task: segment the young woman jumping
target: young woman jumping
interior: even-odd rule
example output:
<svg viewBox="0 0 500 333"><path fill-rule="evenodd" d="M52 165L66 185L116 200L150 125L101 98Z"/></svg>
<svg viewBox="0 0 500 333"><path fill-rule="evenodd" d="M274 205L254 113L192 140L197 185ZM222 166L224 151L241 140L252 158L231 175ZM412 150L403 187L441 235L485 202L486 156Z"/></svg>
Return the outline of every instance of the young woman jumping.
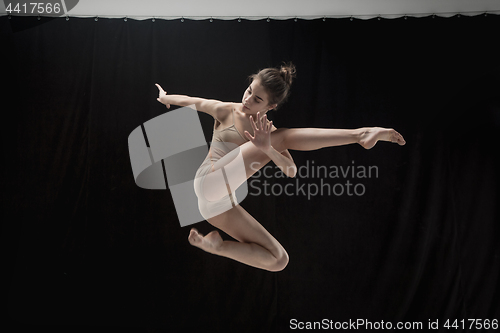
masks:
<svg viewBox="0 0 500 333"><path fill-rule="evenodd" d="M269 110L276 109L287 99L295 72L295 67L291 63L277 68L266 68L250 76L251 82L243 95L241 103L225 102L182 95L169 95L157 84L159 91L158 101L170 108L170 105L186 106L194 104L197 110L211 115L215 121L212 142L208 156L198 170L195 181L195 191L198 197L200 212L210 224L224 231L238 241L224 241L216 229L203 237L195 228L191 229L188 239L191 244L209 253L229 258L251 266L271 271L279 271L285 268L289 259L286 250L264 227L243 208L239 204L235 204L234 191L250 177L271 160L289 177L294 177L297 169L288 150L310 151L322 148L357 143L367 149L371 148L379 141L387 141L405 145L405 139L393 129L370 127L354 129L298 128L277 128L267 118L266 114ZM237 154L243 159L236 159Z"/></svg>

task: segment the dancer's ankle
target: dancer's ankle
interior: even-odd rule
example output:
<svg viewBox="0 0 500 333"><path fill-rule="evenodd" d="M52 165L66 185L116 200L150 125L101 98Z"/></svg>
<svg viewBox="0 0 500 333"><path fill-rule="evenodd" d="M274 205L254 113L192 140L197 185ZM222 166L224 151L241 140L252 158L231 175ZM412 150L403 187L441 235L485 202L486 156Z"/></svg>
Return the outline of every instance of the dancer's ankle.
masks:
<svg viewBox="0 0 500 333"><path fill-rule="evenodd" d="M364 137L364 134L371 128L367 127L364 127L356 129L354 133L356 142L357 143L362 145L361 141Z"/></svg>

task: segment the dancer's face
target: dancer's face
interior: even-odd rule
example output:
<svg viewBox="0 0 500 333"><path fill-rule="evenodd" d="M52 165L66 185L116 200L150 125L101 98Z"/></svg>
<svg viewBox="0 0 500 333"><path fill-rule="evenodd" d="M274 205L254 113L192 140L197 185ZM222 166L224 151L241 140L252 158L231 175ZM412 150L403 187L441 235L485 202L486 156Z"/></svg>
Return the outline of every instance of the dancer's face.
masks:
<svg viewBox="0 0 500 333"><path fill-rule="evenodd" d="M243 96L242 102L243 106L242 111L247 114L252 115L256 115L258 111L262 114L275 107L277 104L269 105L269 99L267 93L261 85L259 79L254 79L253 81L246 90Z"/></svg>

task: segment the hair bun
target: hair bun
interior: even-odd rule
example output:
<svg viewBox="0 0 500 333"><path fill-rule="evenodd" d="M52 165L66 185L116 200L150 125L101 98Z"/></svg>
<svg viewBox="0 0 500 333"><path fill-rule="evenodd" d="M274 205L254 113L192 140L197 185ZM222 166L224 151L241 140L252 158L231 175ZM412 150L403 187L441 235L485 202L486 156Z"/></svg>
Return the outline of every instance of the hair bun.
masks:
<svg viewBox="0 0 500 333"><path fill-rule="evenodd" d="M293 78L296 76L296 69L292 62L290 62L287 64L282 65L280 69L280 73L286 83L290 86L292 83Z"/></svg>

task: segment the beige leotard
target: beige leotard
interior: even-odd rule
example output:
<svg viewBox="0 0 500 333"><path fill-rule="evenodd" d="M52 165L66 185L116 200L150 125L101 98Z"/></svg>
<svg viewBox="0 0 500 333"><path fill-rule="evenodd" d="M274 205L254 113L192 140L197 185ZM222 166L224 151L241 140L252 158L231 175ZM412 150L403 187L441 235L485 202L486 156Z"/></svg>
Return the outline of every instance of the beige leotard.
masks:
<svg viewBox="0 0 500 333"><path fill-rule="evenodd" d="M228 188L228 194L219 200L215 201L208 201L203 194L203 183L206 175L222 168L223 164L217 163L220 159L231 151L249 140L243 137L236 127L234 120L234 105L231 111L233 124L223 129L214 129L221 123L217 120L215 120L211 145L207 156L197 171L194 183L195 192L198 198L198 205L202 216L206 219L219 215L237 205L238 201L235 196L235 189ZM227 179L224 172L224 177L227 185Z"/></svg>

